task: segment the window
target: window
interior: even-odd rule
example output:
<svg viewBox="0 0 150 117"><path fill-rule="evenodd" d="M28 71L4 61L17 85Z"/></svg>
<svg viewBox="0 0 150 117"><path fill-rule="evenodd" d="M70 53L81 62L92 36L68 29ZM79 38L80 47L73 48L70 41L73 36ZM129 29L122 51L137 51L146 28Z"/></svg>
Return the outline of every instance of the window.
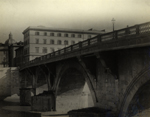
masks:
<svg viewBox="0 0 150 117"><path fill-rule="evenodd" d="M35 52L38 53L39 53L39 47L35 47Z"/></svg>
<svg viewBox="0 0 150 117"><path fill-rule="evenodd" d="M57 33L57 36L60 37L61 35L61 33Z"/></svg>
<svg viewBox="0 0 150 117"><path fill-rule="evenodd" d="M45 47L43 47L43 53L47 53L47 48Z"/></svg>
<svg viewBox="0 0 150 117"><path fill-rule="evenodd" d="M54 33L50 33L50 36L54 36Z"/></svg>
<svg viewBox="0 0 150 117"><path fill-rule="evenodd" d="M40 43L39 42L39 39L36 39L36 44Z"/></svg>
<svg viewBox="0 0 150 117"><path fill-rule="evenodd" d="M80 35L79 33L78 38L81 38L81 34Z"/></svg>
<svg viewBox="0 0 150 117"><path fill-rule="evenodd" d="M29 40L27 40L27 44L29 44Z"/></svg>
<svg viewBox="0 0 150 117"><path fill-rule="evenodd" d="M24 45L26 45L26 41L24 41Z"/></svg>
<svg viewBox="0 0 150 117"><path fill-rule="evenodd" d="M29 36L29 32L25 34L24 33L24 37L28 37Z"/></svg>
<svg viewBox="0 0 150 117"><path fill-rule="evenodd" d="M43 43L46 44L46 39L43 39Z"/></svg>
<svg viewBox="0 0 150 117"><path fill-rule="evenodd" d="M28 40L27 39L24 43L26 46L28 44Z"/></svg>
<svg viewBox="0 0 150 117"><path fill-rule="evenodd" d="M25 49L24 52L24 54L27 54L27 49Z"/></svg>
<svg viewBox="0 0 150 117"><path fill-rule="evenodd" d="M61 45L61 40L58 40L57 43L59 45Z"/></svg>
<svg viewBox="0 0 150 117"><path fill-rule="evenodd" d="M35 35L39 35L39 32L35 32Z"/></svg>
<svg viewBox="0 0 150 117"><path fill-rule="evenodd" d="M50 44L54 44L54 40L50 40Z"/></svg>
<svg viewBox="0 0 150 117"><path fill-rule="evenodd" d="M65 37L68 37L68 34L64 34Z"/></svg>
<svg viewBox="0 0 150 117"><path fill-rule="evenodd" d="M72 46L74 43L75 45L75 41L71 41Z"/></svg>
<svg viewBox="0 0 150 117"><path fill-rule="evenodd" d="M44 36L47 36L47 32L44 32Z"/></svg>
<svg viewBox="0 0 150 117"><path fill-rule="evenodd" d="M29 48L27 48L27 54L29 54Z"/></svg>
<svg viewBox="0 0 150 117"><path fill-rule="evenodd" d="M71 34L71 37L75 37L75 34Z"/></svg>
<svg viewBox="0 0 150 117"><path fill-rule="evenodd" d="M88 38L91 38L91 35L88 35Z"/></svg>
<svg viewBox="0 0 150 117"><path fill-rule="evenodd" d="M64 42L64 45L68 45L68 41L66 39Z"/></svg>
<svg viewBox="0 0 150 117"><path fill-rule="evenodd" d="M55 51L54 48L50 48L50 51L53 52Z"/></svg>

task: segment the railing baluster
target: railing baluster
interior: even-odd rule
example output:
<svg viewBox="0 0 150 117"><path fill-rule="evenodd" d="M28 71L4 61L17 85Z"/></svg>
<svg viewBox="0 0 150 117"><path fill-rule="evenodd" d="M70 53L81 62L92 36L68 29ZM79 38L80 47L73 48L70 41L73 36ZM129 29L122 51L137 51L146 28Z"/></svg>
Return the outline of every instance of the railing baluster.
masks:
<svg viewBox="0 0 150 117"><path fill-rule="evenodd" d="M139 25L136 25L136 34L139 34Z"/></svg>
<svg viewBox="0 0 150 117"><path fill-rule="evenodd" d="M118 31L115 31L115 39L118 39Z"/></svg>
<svg viewBox="0 0 150 117"><path fill-rule="evenodd" d="M97 38L97 42L101 42L101 35L98 35Z"/></svg>
<svg viewBox="0 0 150 117"><path fill-rule="evenodd" d="M90 45L90 40L92 39L88 39L88 45Z"/></svg>
<svg viewBox="0 0 150 117"><path fill-rule="evenodd" d="M73 51L73 45L71 45L71 51Z"/></svg>
<svg viewBox="0 0 150 117"><path fill-rule="evenodd" d="M82 44L84 43L80 42L79 43L79 48L82 48Z"/></svg>
<svg viewBox="0 0 150 117"><path fill-rule="evenodd" d="M66 53L66 46L64 49L64 53Z"/></svg>

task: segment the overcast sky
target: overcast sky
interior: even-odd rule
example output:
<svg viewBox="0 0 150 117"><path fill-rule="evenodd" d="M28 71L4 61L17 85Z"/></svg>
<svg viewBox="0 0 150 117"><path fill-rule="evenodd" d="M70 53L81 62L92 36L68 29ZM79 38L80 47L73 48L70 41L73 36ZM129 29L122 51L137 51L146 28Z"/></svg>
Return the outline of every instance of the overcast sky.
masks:
<svg viewBox="0 0 150 117"><path fill-rule="evenodd" d="M113 17L116 21L115 22L115 29L125 28L128 24L130 26L150 21L150 0L0 0L0 42L4 42L7 39L10 32L13 34L13 38L17 41L23 41L23 35L22 33L27 27L32 26L38 26L40 25L48 27L58 28L62 28L77 29L86 30L91 28L99 30L103 30L104 29L107 31L112 31L112 23L111 21Z"/></svg>

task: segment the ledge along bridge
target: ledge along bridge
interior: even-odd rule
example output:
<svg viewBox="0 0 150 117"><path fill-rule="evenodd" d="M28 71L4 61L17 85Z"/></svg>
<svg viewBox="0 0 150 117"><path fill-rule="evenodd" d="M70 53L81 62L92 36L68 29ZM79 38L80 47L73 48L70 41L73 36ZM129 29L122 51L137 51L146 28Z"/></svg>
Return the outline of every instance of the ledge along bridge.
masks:
<svg viewBox="0 0 150 117"><path fill-rule="evenodd" d="M150 108L150 103L147 102L150 96L150 30L150 22L140 24L129 27L100 35L97 36L59 50L37 58L28 62L22 64L19 69L20 71L21 86L20 91L21 95L20 97L22 105L29 103L33 110L45 111L56 110L56 97L61 94L65 92L70 91L69 95L77 95L82 92L81 90L86 82L90 90L91 95L94 106L105 109L109 109L114 112L120 117L130 116L147 109ZM69 98L74 100L67 102L67 98L64 102L62 108L70 109L78 109L77 105L78 105L74 98ZM48 91L36 96L36 88L43 85L47 83ZM29 91L32 91L34 94L31 101L31 97L29 95ZM41 102L37 100L42 100L43 108L38 106ZM32 88L27 88L28 86L32 86Z"/></svg>

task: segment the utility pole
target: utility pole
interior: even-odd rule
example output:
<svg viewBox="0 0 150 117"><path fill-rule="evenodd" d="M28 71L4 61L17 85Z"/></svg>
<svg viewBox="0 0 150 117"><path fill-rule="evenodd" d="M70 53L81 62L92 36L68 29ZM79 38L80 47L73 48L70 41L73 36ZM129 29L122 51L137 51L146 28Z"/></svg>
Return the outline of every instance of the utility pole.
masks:
<svg viewBox="0 0 150 117"><path fill-rule="evenodd" d="M113 17L112 21L113 27L113 31L114 33L114 28L115 20Z"/></svg>
<svg viewBox="0 0 150 117"><path fill-rule="evenodd" d="M115 19L113 17L112 21L113 27L113 40L114 38L114 29Z"/></svg>

